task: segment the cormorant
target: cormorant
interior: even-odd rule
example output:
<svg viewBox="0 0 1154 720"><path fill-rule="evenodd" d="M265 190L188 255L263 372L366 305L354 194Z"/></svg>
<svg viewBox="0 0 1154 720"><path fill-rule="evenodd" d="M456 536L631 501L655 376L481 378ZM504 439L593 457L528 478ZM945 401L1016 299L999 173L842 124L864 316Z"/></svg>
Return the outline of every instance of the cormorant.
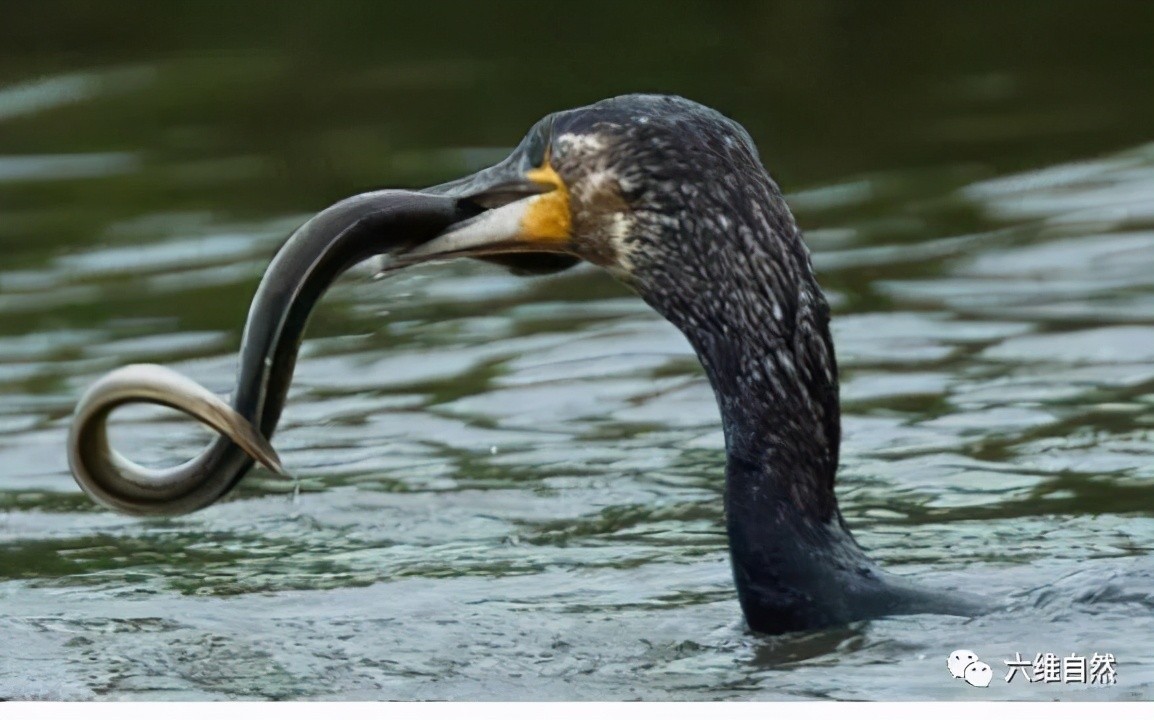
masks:
<svg viewBox="0 0 1154 720"><path fill-rule="evenodd" d="M752 630L769 633L820 628L883 615L922 613L973 615L984 609L982 601L965 595L918 588L881 570L854 540L839 510L834 490L840 443L838 372L829 327L830 312L797 224L745 128L718 112L677 96L627 95L547 116L535 125L507 159L477 174L418 193L394 192L391 202L409 205L376 225L377 245L361 242L357 256L393 249L385 267L397 268L431 260L471 257L499 262L521 272L552 272L584 260L608 270L684 333L702 363L718 402L726 445L725 515L734 577L745 618ZM348 225L350 214L323 231L304 227L293 237L308 247L277 268L283 249L262 284L258 300L313 273L305 259L320 248L341 260L323 272L289 322L262 319L289 315L282 296L250 311L235 409L261 431L245 433L220 400L215 425L260 461L276 470L276 458L266 441L278 419L304 320L323 287L354 257L325 239L325 233ZM76 477L101 500L127 512L172 514L208 504L228 490L252 463L224 437L209 450L234 458L223 474L221 461L203 462L183 478L185 494L153 503L123 480L124 460L93 462L109 452L102 430L110 398L132 399L134 390L103 391L97 386L80 405L71 456ZM149 396L197 414L171 386ZM402 234L390 248L380 246L380 231ZM110 385L138 387L135 371ZM288 326L285 338L253 325ZM261 373L255 369L264 357L280 357ZM197 489L207 478L216 483L210 492Z"/></svg>

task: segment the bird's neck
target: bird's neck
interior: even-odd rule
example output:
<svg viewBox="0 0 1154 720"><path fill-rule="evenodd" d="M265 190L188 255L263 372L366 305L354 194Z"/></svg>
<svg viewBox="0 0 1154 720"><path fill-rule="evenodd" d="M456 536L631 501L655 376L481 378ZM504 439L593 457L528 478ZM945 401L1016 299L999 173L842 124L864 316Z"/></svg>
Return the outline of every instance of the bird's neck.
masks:
<svg viewBox="0 0 1154 720"><path fill-rule="evenodd" d="M809 255L792 220L777 227L763 226L764 237L752 243L718 240L736 246L709 265L698 265L691 277L666 283L679 289L676 293L653 293L650 303L682 330L695 349L713 387L722 419L730 468L730 504L754 505L765 516L762 522L771 522L778 504L790 516L821 524L837 518L837 502L833 491L840 446L840 414L837 363L829 331L829 306L814 276ZM740 467L740 483L733 483L733 468Z"/></svg>
<svg viewBox="0 0 1154 720"><path fill-rule="evenodd" d="M725 514L734 576L746 620L757 631L780 632L840 623L854 616L855 606L879 590L873 566L843 524L834 491L840 436L840 419L836 365L827 325L828 312L815 283L810 307L798 307L791 323L770 307L748 302L744 308L753 322L743 331L717 332L717 328L691 327L685 332L699 356L714 389L723 424L727 452Z"/></svg>
<svg viewBox="0 0 1154 720"><path fill-rule="evenodd" d="M734 573L746 617L755 629L777 631L824 625L853 615L845 603L874 591L873 566L844 526L834 492L840 440L840 413L836 359L830 334L828 305L814 277L800 234L791 221L762 225L763 238L724 240L733 252L710 265L697 264L675 293L649 287L649 301L681 329L694 347L714 389L723 425L727 450L726 517Z"/></svg>
<svg viewBox="0 0 1154 720"><path fill-rule="evenodd" d="M768 503L780 504L792 516L824 524L838 513L834 487L840 439L840 414L834 356L824 327L817 335L807 337L808 331L794 333L792 337L740 332L731 337L699 332L688 333L714 389L722 421L730 470L740 469L741 487L730 486L731 499L761 505Z"/></svg>
<svg viewBox="0 0 1154 720"><path fill-rule="evenodd" d="M811 309L800 309L801 318L790 324L777 321L771 308L749 331L722 333L697 327L685 331L699 356L714 389L723 424L727 453L725 511L734 576L745 615L753 629L775 632L833 624L852 616L850 588L873 592L872 566L843 523L834 491L840 429L836 365L825 319L824 299ZM759 307L746 305L746 312L756 312Z"/></svg>

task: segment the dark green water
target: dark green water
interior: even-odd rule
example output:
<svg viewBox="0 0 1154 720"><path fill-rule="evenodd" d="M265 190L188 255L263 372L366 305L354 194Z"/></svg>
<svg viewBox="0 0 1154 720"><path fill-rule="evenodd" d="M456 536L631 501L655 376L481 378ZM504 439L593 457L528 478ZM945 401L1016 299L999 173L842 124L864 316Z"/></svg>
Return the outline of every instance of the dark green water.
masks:
<svg viewBox="0 0 1154 720"><path fill-rule="evenodd" d="M608 699L1154 698L1154 92L1154 4L1049 2L1002 3L446 4L164 3L6 2L0 18L0 697L131 699L289 698ZM96 376L125 362L163 362L223 393L231 388L239 329L264 265L280 241L310 213L361 189L438 183L499 159L543 113L630 91L676 92L721 109L747 126L795 209L834 309L845 408L841 506L861 542L898 574L1004 598L1007 609L976 620L926 616L887 619L809 635L766 640L743 631L728 568L721 512L723 445L712 395L686 341L638 300L592 269L529 281L469 262L418 269L378 283L355 271L330 294L313 320L276 445L302 488L256 473L226 502L187 518L141 522L99 510L80 493L67 471L63 444L75 399ZM167 465L189 458L208 435L170 413L136 408L119 414L113 440L133 459ZM1003 660L1015 655L1114 653L1117 686L1005 683ZM994 666L994 683L983 691L949 678L944 658L964 646Z"/></svg>

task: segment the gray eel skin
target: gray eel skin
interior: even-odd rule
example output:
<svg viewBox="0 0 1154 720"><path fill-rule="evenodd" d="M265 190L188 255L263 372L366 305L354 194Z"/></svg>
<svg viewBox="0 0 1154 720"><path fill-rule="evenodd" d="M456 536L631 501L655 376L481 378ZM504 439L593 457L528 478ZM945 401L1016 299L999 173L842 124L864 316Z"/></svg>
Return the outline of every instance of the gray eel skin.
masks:
<svg viewBox="0 0 1154 720"><path fill-rule="evenodd" d="M408 248L435 236L449 226L477 212L477 208L451 196L400 190L382 190L354 196L323 210L295 231L274 256L253 298L244 329L236 385L230 404L193 381L158 365L129 365L113 371L96 381L79 400L68 440L69 465L79 485L96 501L123 514L161 516L185 514L212 504L238 483L256 461L280 475L286 474L269 443L286 399L303 333L312 310L331 283L349 267L370 257ZM140 402L155 403L181 410L221 433L202 453L180 466L157 470L135 464L111 448L106 431L108 415L119 405Z"/></svg>

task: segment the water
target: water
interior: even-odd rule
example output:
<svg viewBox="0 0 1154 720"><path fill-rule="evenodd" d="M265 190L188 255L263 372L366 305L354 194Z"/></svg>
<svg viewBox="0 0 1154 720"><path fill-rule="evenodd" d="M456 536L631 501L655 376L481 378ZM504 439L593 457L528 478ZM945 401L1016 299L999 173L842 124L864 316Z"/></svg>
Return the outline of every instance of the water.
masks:
<svg viewBox="0 0 1154 720"><path fill-rule="evenodd" d="M827 4L668 5L657 29L650 4L555 16L463 5L456 16L415 7L135 8L13 5L0 29L0 444L0 697L91 699L345 698L536 699L1147 699L1154 696L1154 443L1154 95L1152 8L1051 2L1003 7ZM742 628L728 567L721 511L723 445L712 395L686 341L627 291L590 268L528 281L476 263L429 266L379 282L354 271L327 296L312 322L276 444L300 485L256 472L227 501L187 518L141 521L103 512L79 493L66 468L63 439L77 395L98 375L125 362L164 362L222 393L231 389L239 329L260 273L277 244L311 212L363 188L431 184L496 160L545 112L640 88L679 92L722 109L748 126L797 213L836 315L833 328L842 369L845 440L839 486L843 510L861 542L889 568L929 585L972 589L1004 600L1006 609L979 619L909 616L782 638L755 637ZM169 412L134 408L118 413L112 439L137 461L167 465L190 457L209 435ZM1119 661L1117 686L1004 683L1004 658L1113 652ZM959 646L974 650L994 667L994 684L981 691L948 677L944 657Z"/></svg>

